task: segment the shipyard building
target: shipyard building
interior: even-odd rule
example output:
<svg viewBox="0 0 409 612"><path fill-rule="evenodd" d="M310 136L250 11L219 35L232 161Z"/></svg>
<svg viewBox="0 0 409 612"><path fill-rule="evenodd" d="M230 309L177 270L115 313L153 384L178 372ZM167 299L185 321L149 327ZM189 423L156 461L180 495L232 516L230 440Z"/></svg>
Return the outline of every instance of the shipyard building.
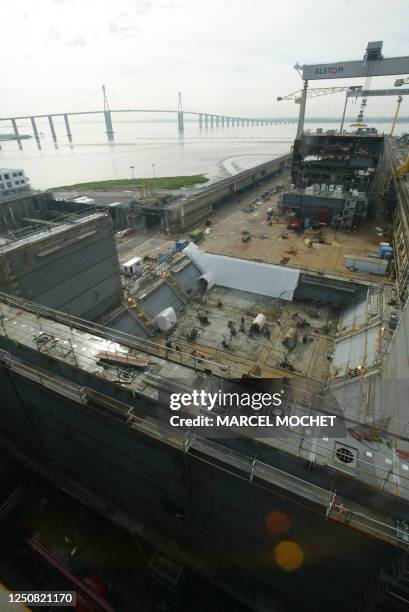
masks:
<svg viewBox="0 0 409 612"><path fill-rule="evenodd" d="M102 211L87 208L73 211L62 202L57 202L47 193L15 190L16 192L0 198L0 291L31 300L39 304L64 311L73 315L93 320L117 305L121 297L121 284L115 239L110 216Z"/></svg>
<svg viewBox="0 0 409 612"><path fill-rule="evenodd" d="M392 610L407 602L409 467L407 390L398 379L407 377L407 187L398 170L403 153L398 144L376 136L347 135L348 147L342 150L342 137L323 135L301 137L294 150L290 175L270 176L262 196L235 204L217 214L212 193L199 195L203 207L193 201L190 228L216 211L208 230L192 234L203 239L146 266L144 276L127 281L125 298L96 322L86 322L27 295L17 254L39 261L91 240L97 241L106 226L102 213L73 222L63 244L65 229L42 228L52 242L29 241L26 252L10 243L16 258L15 278L23 292L5 290L0 297L0 389L8 396L1 439L3 451L71 493L132 533L142 548L152 574L175 590L186 566L253 609L274 612L295 609L308 612ZM286 434L256 437L252 432L231 428L228 436L212 439L195 430L176 433L168 428L159 411L161 394L176 382L182 390L200 389L216 380L218 386L234 380L280 392L284 398L280 416L335 414L341 426L331 433L299 425ZM200 408L186 412L193 417L202 414Z"/></svg>
<svg viewBox="0 0 409 612"><path fill-rule="evenodd" d="M23 191L30 191L30 186L28 178L22 169L8 169L0 168L0 198L13 193L20 193Z"/></svg>

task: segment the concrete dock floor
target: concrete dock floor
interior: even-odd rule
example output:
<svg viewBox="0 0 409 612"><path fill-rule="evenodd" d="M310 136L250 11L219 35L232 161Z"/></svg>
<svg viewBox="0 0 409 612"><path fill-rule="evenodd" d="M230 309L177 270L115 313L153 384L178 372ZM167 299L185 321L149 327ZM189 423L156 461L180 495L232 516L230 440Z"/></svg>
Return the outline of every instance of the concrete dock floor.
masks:
<svg viewBox="0 0 409 612"><path fill-rule="evenodd" d="M312 308L310 304L299 301L284 301L218 286L213 288L202 300L195 299L187 305L170 337L173 347L178 346L185 352L197 350L211 360L235 367L239 364L243 367L247 363L248 371L257 365L264 376L270 376L278 370L286 356L296 374L324 381L328 375L330 362L327 356L332 351L339 318L339 310L326 306ZM266 327L270 333L269 337L260 332L249 336L250 327L255 317L260 313L266 316ZM293 350L288 351L282 343L289 329L297 329L299 340ZM193 329L197 329L197 336L193 342L187 338ZM297 328L298 317L308 322L304 328ZM209 324L200 323L199 316L207 313ZM233 336L229 323L234 325L236 332ZM244 318L244 331L241 331L241 318Z"/></svg>
<svg viewBox="0 0 409 612"><path fill-rule="evenodd" d="M221 211L212 217L212 230L199 245L201 249L209 252L253 260L257 259L269 263L284 265L310 271L319 272L370 281L385 282L388 277L353 272L344 265L344 255L368 256L369 253L378 253L379 243L384 240L376 230L377 222L369 220L365 227L356 231L336 231L328 226L321 229L326 244L313 243L312 249L305 244L305 239L318 240L318 231L308 229L299 235L289 229L287 239L282 238L283 231L287 229L287 223L283 218L269 226L266 216L267 208L277 208L278 193L265 202L260 203L255 211L248 213L242 212L243 202L239 201L235 204ZM251 239L246 242L242 241L242 231L250 231Z"/></svg>

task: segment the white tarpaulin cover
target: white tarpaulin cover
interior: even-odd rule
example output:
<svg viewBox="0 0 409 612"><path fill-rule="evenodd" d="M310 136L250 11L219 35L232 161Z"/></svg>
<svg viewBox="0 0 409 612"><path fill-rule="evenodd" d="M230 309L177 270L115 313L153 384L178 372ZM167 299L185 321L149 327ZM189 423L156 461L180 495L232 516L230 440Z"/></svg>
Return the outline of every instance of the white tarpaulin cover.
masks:
<svg viewBox="0 0 409 612"><path fill-rule="evenodd" d="M167 331L171 329L175 325L177 318L173 307L168 307L162 311L155 317L154 322L158 328L162 331Z"/></svg>
<svg viewBox="0 0 409 612"><path fill-rule="evenodd" d="M215 281L212 274L210 273L206 273L201 276L200 276L198 280L199 282L202 280L206 283L207 287L207 290L209 290L214 286L215 282Z"/></svg>
<svg viewBox="0 0 409 612"><path fill-rule="evenodd" d="M269 264L261 263L225 256L212 254L202 251L191 242L184 251L204 275L210 274L217 285L272 297L278 297L282 299L291 301L299 279L299 270Z"/></svg>

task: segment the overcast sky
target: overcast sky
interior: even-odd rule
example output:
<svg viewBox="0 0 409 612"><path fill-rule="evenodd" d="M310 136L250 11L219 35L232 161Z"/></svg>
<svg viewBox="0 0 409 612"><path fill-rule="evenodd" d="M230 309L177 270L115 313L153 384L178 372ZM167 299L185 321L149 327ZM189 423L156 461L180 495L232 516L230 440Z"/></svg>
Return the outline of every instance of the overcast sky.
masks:
<svg viewBox="0 0 409 612"><path fill-rule="evenodd" d="M294 102L275 102L276 97L298 89L302 82L293 67L295 63L314 63L361 59L368 40L384 40L383 53L385 57L409 55L408 19L409 15L409 0L154 0L15 0L3 6L1 38L2 76L0 82L0 116L34 113L96 109L102 107L101 83L107 84L111 108L172 108L176 106L178 89L183 92L184 109L248 116L289 116L298 113ZM344 94L309 101L308 115L340 115L344 102ZM395 98L372 99L368 105L368 114L393 114ZM372 88L392 87L396 77L373 79ZM402 104L401 113L409 115L408 95ZM346 84L340 80L323 82L326 86ZM356 79L349 84L362 84Z"/></svg>

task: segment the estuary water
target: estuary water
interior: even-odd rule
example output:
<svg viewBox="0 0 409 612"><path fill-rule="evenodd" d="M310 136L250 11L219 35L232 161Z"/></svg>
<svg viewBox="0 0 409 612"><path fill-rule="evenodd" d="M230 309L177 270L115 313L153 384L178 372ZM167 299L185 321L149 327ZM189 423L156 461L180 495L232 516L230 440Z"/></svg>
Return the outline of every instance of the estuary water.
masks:
<svg viewBox="0 0 409 612"><path fill-rule="evenodd" d="M122 178L141 177L164 176L204 174L210 179L215 180L254 166L290 151L296 132L296 122L254 126L200 128L197 121L185 121L184 133L178 133L176 120L160 121L154 118L146 120L132 120L113 113L114 143L108 143L103 116L83 117L69 117L73 144L68 141L63 117L55 117L54 122L58 145L53 143L47 118L37 119L37 128L40 135L40 151L34 138L20 141L24 149L20 150L16 141L1 141L0 167L24 169L34 189L45 189L81 182ZM21 135L33 134L30 120L20 120L17 125ZM308 123L305 127L313 132L318 126L324 130L338 128L339 124ZM13 129L4 122L0 122L0 134L11 133ZM397 124L397 133L409 132L409 124ZM375 124L379 132L389 132L390 124Z"/></svg>

